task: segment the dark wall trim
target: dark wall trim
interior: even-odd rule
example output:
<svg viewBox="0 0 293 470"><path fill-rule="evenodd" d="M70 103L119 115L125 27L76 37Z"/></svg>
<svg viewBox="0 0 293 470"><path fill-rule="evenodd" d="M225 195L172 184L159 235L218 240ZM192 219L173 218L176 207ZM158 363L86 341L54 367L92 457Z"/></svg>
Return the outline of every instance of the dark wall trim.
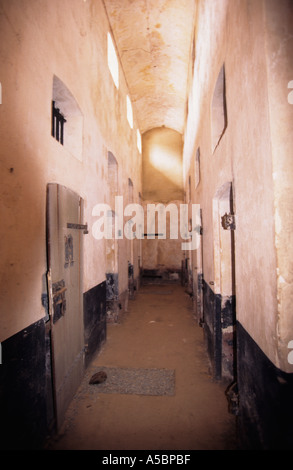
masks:
<svg viewBox="0 0 293 470"><path fill-rule="evenodd" d="M24 329L1 343L2 353L2 364L0 364L0 411L1 429L0 450L35 450L43 448L47 437L54 431L54 408L52 382L50 324L42 319ZM85 365L87 365L106 339L106 281L84 293L84 319L86 351L85 356Z"/></svg>
<svg viewBox="0 0 293 470"><path fill-rule="evenodd" d="M0 448L4 450L22 449L31 450L42 448L46 435L48 426L47 419L48 412L46 399L47 393L47 371L46 359L48 344L46 337L46 326L44 320L40 320L9 338L2 343L2 363L0 367L0 401L1 433Z"/></svg>
<svg viewBox="0 0 293 470"><path fill-rule="evenodd" d="M215 294L208 284L203 279L203 298L204 320L204 331L208 355L210 360L213 377L217 380L221 378L221 374L222 370L221 363L222 346L221 339L221 326L220 322L221 316L221 300L219 295Z"/></svg>
<svg viewBox="0 0 293 470"><path fill-rule="evenodd" d="M235 349L236 347L235 343L236 305L235 296L231 296L223 298L220 294L215 294L209 285L205 280L202 281L203 295L203 324L207 349L211 365L211 371L215 380L221 380L232 381L235 376L236 353Z"/></svg>
<svg viewBox="0 0 293 470"><path fill-rule="evenodd" d="M222 380L227 370L229 351L235 355L232 362L233 368L233 376L235 381L237 393L237 424L240 449L249 450L293 450L293 374L286 373L277 368L268 358L235 317L235 297L223 300L219 294L215 294L209 285L203 280L204 332L207 350L210 361L213 378L217 380ZM224 329L232 325L236 333L233 337L226 334Z"/></svg>
<svg viewBox="0 0 293 470"><path fill-rule="evenodd" d="M85 355L85 366L87 367L106 339L106 301L107 283L105 281L100 284L85 292L83 296L84 318Z"/></svg>
<svg viewBox="0 0 293 470"><path fill-rule="evenodd" d="M118 273L106 273L106 294L107 300L117 300L119 295L118 277Z"/></svg>
<svg viewBox="0 0 293 470"><path fill-rule="evenodd" d="M142 268L140 273L141 279L142 284L155 284L153 283L160 284L160 283L167 284L171 283L177 284L181 284L182 274L182 269L162 268L146 269Z"/></svg>
<svg viewBox="0 0 293 470"><path fill-rule="evenodd" d="M238 422L240 444L243 449L270 450L293 450L293 374L286 373L277 368L264 353L239 322L237 322L237 350L239 407Z"/></svg>

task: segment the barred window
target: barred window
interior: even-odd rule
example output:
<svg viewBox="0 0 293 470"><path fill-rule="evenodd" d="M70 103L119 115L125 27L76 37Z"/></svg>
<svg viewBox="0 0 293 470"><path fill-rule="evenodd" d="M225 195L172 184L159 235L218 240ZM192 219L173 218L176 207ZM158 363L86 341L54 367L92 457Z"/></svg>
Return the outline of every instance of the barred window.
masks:
<svg viewBox="0 0 293 470"><path fill-rule="evenodd" d="M52 109L52 114L51 131L52 137L56 139L59 143L63 145L65 149L82 162L83 129L83 116L80 108L74 96L62 81L58 77L54 76L53 78L52 97L52 101L51 105Z"/></svg>
<svg viewBox="0 0 293 470"><path fill-rule="evenodd" d="M61 113L59 108L55 107L55 102L53 99L52 104L52 136L59 142L63 145L64 143L64 125L66 121L66 120L63 114Z"/></svg>

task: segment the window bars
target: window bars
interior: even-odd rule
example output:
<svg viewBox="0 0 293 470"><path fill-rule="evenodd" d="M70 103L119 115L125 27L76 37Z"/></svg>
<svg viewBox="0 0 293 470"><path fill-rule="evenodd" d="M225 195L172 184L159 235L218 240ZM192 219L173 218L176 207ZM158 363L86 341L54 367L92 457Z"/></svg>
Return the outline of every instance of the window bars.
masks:
<svg viewBox="0 0 293 470"><path fill-rule="evenodd" d="M64 143L64 125L66 121L65 117L61 114L60 109L55 107L55 101L52 101L52 136L59 142L63 145Z"/></svg>

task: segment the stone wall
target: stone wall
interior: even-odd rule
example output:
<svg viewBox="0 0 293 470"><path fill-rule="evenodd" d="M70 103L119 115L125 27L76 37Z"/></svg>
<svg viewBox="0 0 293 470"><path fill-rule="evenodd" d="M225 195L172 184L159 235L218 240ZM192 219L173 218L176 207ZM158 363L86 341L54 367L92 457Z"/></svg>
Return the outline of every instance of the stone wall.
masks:
<svg viewBox="0 0 293 470"><path fill-rule="evenodd" d="M286 388L290 387L293 368L289 361L289 344L293 333L291 309L292 300L290 266L292 266L291 232L292 142L292 116L293 108L290 104L288 86L292 76L292 38L289 25L293 14L291 2L227 0L220 3L211 1L199 3L197 15L194 74L189 96L189 113L184 139L184 170L186 192L191 179L192 203L200 204L202 213L201 253L193 252L192 267L195 276L202 269L204 291L197 317L202 315L209 353L215 377L225 378L220 366L222 359L233 373L230 379L237 381L240 405L241 435L247 437L244 446L272 446L289 445L290 433L287 426L282 428L277 407L273 407L271 420L264 416L270 408L266 397L271 387L271 401L287 399L283 406L292 418L292 408L288 394L277 387L279 370L286 374ZM252 373L254 366L253 353L246 355L242 340L244 336L250 339L249 344L254 343L263 356L257 374ZM235 308L235 320L227 326L225 320L226 298ZM235 227L225 230L223 224L225 214L229 215ZM219 345L214 330L217 324L222 335ZM279 432L278 440L273 444L276 434L275 423ZM252 443L246 442L252 429ZM261 402L266 403L265 413L261 409ZM251 397L255 397L254 405L249 404ZM272 374L267 373L267 367L272 368ZM219 137L215 144L215 131ZM233 353L232 344L237 345ZM217 311L215 304L221 304Z"/></svg>
<svg viewBox="0 0 293 470"><path fill-rule="evenodd" d="M67 0L13 2L4 0L1 4L0 19L1 103L0 107L1 171L0 195L2 203L2 217L6 224L1 224L1 291L0 340L3 345L3 360L1 380L5 380L7 369L14 378L3 385L4 398L11 393L17 406L24 407L17 416L11 415L10 427L20 428L24 447L30 439L28 419L39 424L42 429L31 430L41 441L46 432L46 409L51 407L53 389L49 380L46 404L44 399L46 384L46 357L51 357L50 324L48 315L46 213L46 190L48 183L56 183L72 190L83 199L84 220L89 232L83 235L82 270L81 276L83 297L81 301L84 321L85 347L80 352L85 367L106 338L106 301L107 239L98 240L93 236L92 227L97 218L93 215L93 209L97 204L106 203L112 205L108 156L110 151L117 161L117 182L116 193L127 201L129 178L133 185L133 201L138 203L141 190L141 156L137 143L138 122L133 104L133 127L129 124L126 111L126 103L129 92L118 57L119 87L114 84L108 65L108 36L110 29L103 2ZM139 254L136 239L130 249L130 239L119 239L115 274L119 274L119 292L124 299L128 289L128 252L138 276ZM52 135L52 100L66 118L63 144ZM23 340L27 327L41 333L41 346L36 353L35 346ZM32 383L37 394L28 409L24 391ZM19 349L18 368L24 367L20 374L14 366L15 356L8 354L20 343L24 345ZM46 326L47 337L39 326L40 322ZM25 357L21 354L25 347L29 347ZM39 355L37 367L34 360L35 353ZM31 446L35 442L32 435Z"/></svg>

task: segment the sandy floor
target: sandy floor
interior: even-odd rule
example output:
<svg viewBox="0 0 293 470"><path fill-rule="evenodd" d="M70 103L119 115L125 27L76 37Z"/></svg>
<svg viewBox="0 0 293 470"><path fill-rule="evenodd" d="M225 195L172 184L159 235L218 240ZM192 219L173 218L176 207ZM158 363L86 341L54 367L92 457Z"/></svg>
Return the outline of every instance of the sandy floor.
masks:
<svg viewBox="0 0 293 470"><path fill-rule="evenodd" d="M197 324L193 317L190 298L179 285L149 285L141 287L135 299L129 302L129 311L119 324L109 324L106 343L91 365L91 372L98 372L103 367L157 369L166 369L175 370L175 394L171 396L153 396L137 394L109 393L99 393L99 385L90 385L93 389L88 389L88 373L83 382L68 410L66 419L61 433L55 441L50 443L49 449L100 450L230 450L236 449L235 428L235 417L228 413L228 405L225 393L226 386L213 381L209 373L209 366L203 339L203 331Z"/></svg>

